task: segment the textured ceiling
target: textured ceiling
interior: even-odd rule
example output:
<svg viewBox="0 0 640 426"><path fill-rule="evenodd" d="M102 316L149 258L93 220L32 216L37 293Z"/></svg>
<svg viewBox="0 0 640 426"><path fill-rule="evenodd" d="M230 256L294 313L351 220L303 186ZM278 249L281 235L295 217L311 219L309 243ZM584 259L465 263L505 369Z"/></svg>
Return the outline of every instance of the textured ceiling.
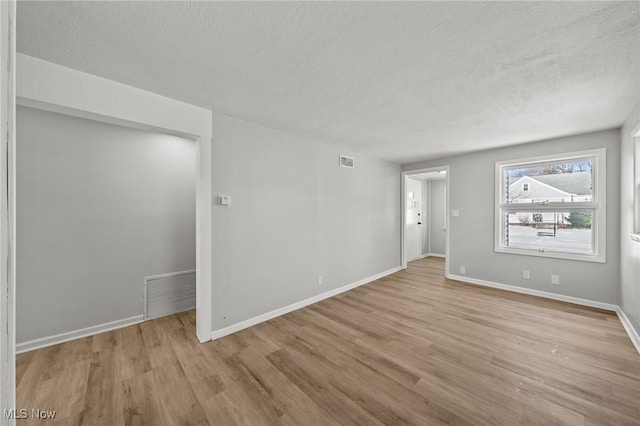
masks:
<svg viewBox="0 0 640 426"><path fill-rule="evenodd" d="M285 2L281 3L163 2L18 2L18 52L98 75L280 130L398 162L406 162L619 126L639 98L639 63L640 41L639 2Z"/></svg>

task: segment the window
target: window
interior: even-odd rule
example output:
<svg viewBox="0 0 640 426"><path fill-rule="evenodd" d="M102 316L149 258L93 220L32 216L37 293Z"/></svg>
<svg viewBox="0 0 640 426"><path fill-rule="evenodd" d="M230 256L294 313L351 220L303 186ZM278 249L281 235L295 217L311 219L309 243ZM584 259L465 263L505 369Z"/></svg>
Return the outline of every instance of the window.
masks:
<svg viewBox="0 0 640 426"><path fill-rule="evenodd" d="M599 262L605 262L606 201L605 182L606 149L600 149L555 156L549 156L496 163L496 205L495 252L540 256Z"/></svg>

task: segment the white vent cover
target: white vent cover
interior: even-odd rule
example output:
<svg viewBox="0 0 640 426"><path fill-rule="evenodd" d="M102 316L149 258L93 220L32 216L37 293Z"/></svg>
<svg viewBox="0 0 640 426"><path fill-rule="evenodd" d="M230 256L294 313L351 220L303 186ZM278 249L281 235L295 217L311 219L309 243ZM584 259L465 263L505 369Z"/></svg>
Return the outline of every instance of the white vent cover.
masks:
<svg viewBox="0 0 640 426"><path fill-rule="evenodd" d="M350 168L354 168L354 159L355 158L343 155L342 155L339 156L340 162L340 166L343 167Z"/></svg>
<svg viewBox="0 0 640 426"><path fill-rule="evenodd" d="M194 309L196 305L196 274L193 269L192 271L186 271L145 277L144 298L144 319L151 319L173 314L187 310Z"/></svg>

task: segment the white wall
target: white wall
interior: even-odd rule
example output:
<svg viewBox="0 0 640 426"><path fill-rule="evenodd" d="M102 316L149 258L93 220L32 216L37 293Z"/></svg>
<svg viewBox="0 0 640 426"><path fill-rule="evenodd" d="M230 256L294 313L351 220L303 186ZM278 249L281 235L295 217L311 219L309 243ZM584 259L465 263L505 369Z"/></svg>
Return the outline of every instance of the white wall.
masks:
<svg viewBox="0 0 640 426"><path fill-rule="evenodd" d="M450 164L450 209L459 209L460 217L449 217L448 224L450 231L449 273L458 274L460 266L466 266L467 277L517 286L606 303L617 304L619 299L620 267L619 185L620 181L620 134L619 130L604 131L526 144L505 148L485 151L418 163L404 165L402 170L413 170ZM607 260L605 264L500 253L494 253L494 207L495 162L551 154L578 151L603 147L607 149L607 236L606 240ZM555 286L550 284L550 274L560 274L561 286ZM522 279L522 269L531 270L531 280Z"/></svg>
<svg viewBox="0 0 640 426"><path fill-rule="evenodd" d="M17 342L22 342L140 315L143 311L143 276L192 269L195 265L195 142L177 137L144 132L104 123L21 107L18 111L17 140L18 150L17 181L18 189Z"/></svg>
<svg viewBox="0 0 640 426"><path fill-rule="evenodd" d="M637 104L628 117L621 130L621 154L620 158L621 182L620 216L621 268L621 283L620 304L622 309L631 322L636 331L640 332L640 243L630 239L629 234L634 232L634 186L640 184L640 161L635 165L636 173L634 179L634 143L631 132L640 125L640 104ZM640 160L640 153L635 153L635 158Z"/></svg>
<svg viewBox="0 0 640 426"><path fill-rule="evenodd" d="M346 152L334 146L319 143L230 117L214 114L212 152L213 164L212 171L213 193L231 195L231 207L213 207L213 330L218 330L282 307L400 266L400 165L362 155ZM337 161L340 153L355 155L355 169L340 168ZM318 274L323 275L324 285L318 285Z"/></svg>
<svg viewBox="0 0 640 426"><path fill-rule="evenodd" d="M444 188L446 184L446 180L432 180L429 182L430 186L430 203L429 201L430 219L429 223L430 229L430 245L429 252L433 254L438 254L445 255L446 251L446 235L444 217L444 207L445 203L444 192Z"/></svg>

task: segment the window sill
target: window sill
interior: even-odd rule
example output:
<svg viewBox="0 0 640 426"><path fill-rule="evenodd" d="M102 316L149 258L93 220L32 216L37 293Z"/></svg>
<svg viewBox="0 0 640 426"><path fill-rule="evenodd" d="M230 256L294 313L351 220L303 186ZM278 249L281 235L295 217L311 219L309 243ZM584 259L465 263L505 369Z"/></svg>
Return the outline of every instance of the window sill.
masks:
<svg viewBox="0 0 640 426"><path fill-rule="evenodd" d="M600 255L586 254L566 253L550 251L538 251L529 249L507 248L498 246L494 248L495 253L500 253L520 255L542 257L559 259L601 263L606 263L606 256L603 254Z"/></svg>
<svg viewBox="0 0 640 426"><path fill-rule="evenodd" d="M629 234L631 239L634 241L639 242L640 242L640 234L636 234L630 233L632 234Z"/></svg>

